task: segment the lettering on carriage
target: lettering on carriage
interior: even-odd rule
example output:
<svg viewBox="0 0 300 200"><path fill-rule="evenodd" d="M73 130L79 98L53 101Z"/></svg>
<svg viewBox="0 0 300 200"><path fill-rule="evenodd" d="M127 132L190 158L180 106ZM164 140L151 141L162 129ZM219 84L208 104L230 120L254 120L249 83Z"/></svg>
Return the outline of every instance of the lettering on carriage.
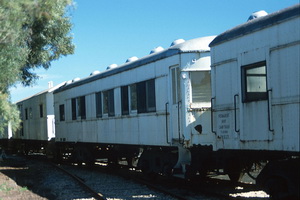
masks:
<svg viewBox="0 0 300 200"><path fill-rule="evenodd" d="M220 131L218 131L222 139L229 139L230 122L230 113L220 113L222 114L218 114L218 130Z"/></svg>

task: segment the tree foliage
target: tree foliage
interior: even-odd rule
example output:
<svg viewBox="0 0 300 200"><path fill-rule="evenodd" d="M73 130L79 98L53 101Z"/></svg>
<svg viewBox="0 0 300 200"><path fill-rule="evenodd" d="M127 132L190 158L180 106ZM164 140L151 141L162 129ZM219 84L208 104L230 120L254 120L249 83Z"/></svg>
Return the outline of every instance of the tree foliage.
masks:
<svg viewBox="0 0 300 200"><path fill-rule="evenodd" d="M43 68L48 69L52 61L56 60L63 56L73 53L74 47L70 33L72 26L70 19L70 15L69 11L72 6L72 0L0 0L0 128L7 125L7 121L12 120L18 121L16 115L18 115L15 108L9 101L9 88L17 82L21 82L26 86L30 85L39 77L32 71L36 68Z"/></svg>

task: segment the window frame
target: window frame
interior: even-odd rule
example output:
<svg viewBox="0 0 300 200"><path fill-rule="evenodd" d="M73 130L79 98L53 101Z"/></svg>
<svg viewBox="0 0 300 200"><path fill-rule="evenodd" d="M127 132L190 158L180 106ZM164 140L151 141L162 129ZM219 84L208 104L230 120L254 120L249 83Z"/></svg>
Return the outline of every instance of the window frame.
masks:
<svg viewBox="0 0 300 200"><path fill-rule="evenodd" d="M263 101L268 99L268 93L267 74L267 65L266 61L262 61L260 62L254 63L247 65L241 66L242 78L242 99L243 103L257 101ZM259 77L264 79L264 81L262 82L265 89L264 91L260 91L252 92L254 91L249 91L248 82L248 81L251 77L254 78L259 78ZM256 74L254 74L246 73L250 70L261 68L262 67L264 67L264 73Z"/></svg>

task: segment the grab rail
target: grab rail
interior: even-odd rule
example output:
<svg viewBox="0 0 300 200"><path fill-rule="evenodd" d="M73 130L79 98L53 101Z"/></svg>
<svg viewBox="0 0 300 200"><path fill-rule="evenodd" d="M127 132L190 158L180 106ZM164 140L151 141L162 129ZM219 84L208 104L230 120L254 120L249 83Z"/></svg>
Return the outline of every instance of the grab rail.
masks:
<svg viewBox="0 0 300 200"><path fill-rule="evenodd" d="M169 135L168 126L168 107L169 103L168 101L165 105L165 113L166 119L165 117L166 121L166 140L167 144L170 144L169 140L169 136L167 135Z"/></svg>
<svg viewBox="0 0 300 200"><path fill-rule="evenodd" d="M268 111L268 125L269 131L273 132L274 130L272 124L272 118L271 120L272 112L272 104L271 99L272 89L268 89L270 90L267 90L267 95Z"/></svg>
<svg viewBox="0 0 300 200"><path fill-rule="evenodd" d="M182 101L178 101L177 107L178 109L177 113L178 111L177 115L178 114L177 118L178 116L178 138L179 136L178 140L179 138L179 143L183 143L181 141L181 135L180 137L181 133L181 127L180 122L181 124L180 117L180 113L181 115L180 108L180 107L182 103Z"/></svg>
<svg viewBox="0 0 300 200"><path fill-rule="evenodd" d="M240 131L237 127L237 102L236 98L240 96L237 94L235 95L234 96L234 120L235 128L235 132L239 132Z"/></svg>
<svg viewBox="0 0 300 200"><path fill-rule="evenodd" d="M215 132L214 130L213 127L214 129L214 125L213 112L214 112L213 105L213 100L215 100L215 97L211 98L211 132L216 134L216 130Z"/></svg>

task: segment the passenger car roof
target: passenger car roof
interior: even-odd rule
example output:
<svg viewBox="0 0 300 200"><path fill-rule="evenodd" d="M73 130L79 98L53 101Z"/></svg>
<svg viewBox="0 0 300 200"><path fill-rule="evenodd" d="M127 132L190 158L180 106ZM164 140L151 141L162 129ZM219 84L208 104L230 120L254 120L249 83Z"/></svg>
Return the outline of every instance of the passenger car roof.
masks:
<svg viewBox="0 0 300 200"><path fill-rule="evenodd" d="M277 24L288 19L296 17L300 15L300 4L296 4L296 5L289 7L262 17L251 20L245 23L228 30L221 34L216 37L209 45L211 47L244 35L253 32L266 28L275 24Z"/></svg>
<svg viewBox="0 0 300 200"><path fill-rule="evenodd" d="M208 52L210 49L208 45L215 37L216 36L208 36L206 37L202 37L189 40L183 42L170 47L169 48L143 57L134 61L125 63L119 66L90 76L73 82L71 83L67 83L56 90L53 92L56 93L75 87L109 76L125 71L133 69L137 67L169 57L180 53L199 52Z"/></svg>

